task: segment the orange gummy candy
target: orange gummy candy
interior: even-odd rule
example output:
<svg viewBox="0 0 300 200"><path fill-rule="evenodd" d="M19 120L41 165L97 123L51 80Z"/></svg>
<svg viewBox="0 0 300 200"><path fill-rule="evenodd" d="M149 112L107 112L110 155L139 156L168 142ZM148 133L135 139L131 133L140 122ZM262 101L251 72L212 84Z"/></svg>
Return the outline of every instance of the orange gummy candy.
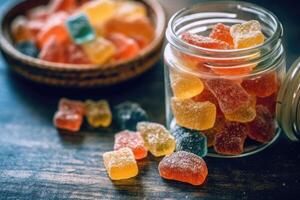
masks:
<svg viewBox="0 0 300 200"><path fill-rule="evenodd" d="M60 11L71 12L75 10L77 3L77 1L75 0L52 0L49 5L49 13L52 13Z"/></svg>
<svg viewBox="0 0 300 200"><path fill-rule="evenodd" d="M79 130L83 121L83 116L75 112L73 112L62 110L60 110L56 112L54 116L53 122L55 126L56 127L60 129L69 130L67 131L75 132Z"/></svg>
<svg viewBox="0 0 300 200"><path fill-rule="evenodd" d="M199 185L203 184L208 174L208 171L207 166L204 160L200 157L195 154L189 152L183 151L178 151L176 152L171 154L164 157L159 164L158 168L160 176L166 179L179 181L189 183L193 185Z"/></svg>
<svg viewBox="0 0 300 200"><path fill-rule="evenodd" d="M109 40L115 45L116 49L116 53L114 57L117 60L124 60L129 59L134 57L138 54L140 49L139 46L136 41L128 37L123 34L119 33L113 33L109 35L108 35L107 39Z"/></svg>
<svg viewBox="0 0 300 200"><path fill-rule="evenodd" d="M209 36L211 38L226 42L230 47L231 48L233 48L234 44L233 43L233 39L230 33L230 27L225 25L221 23L217 23L213 28L212 31Z"/></svg>
<svg viewBox="0 0 300 200"><path fill-rule="evenodd" d="M54 37L50 37L52 38L49 38L41 50L39 56L40 59L51 62L65 63L66 59L64 55L65 52L60 43L58 43L56 38Z"/></svg>

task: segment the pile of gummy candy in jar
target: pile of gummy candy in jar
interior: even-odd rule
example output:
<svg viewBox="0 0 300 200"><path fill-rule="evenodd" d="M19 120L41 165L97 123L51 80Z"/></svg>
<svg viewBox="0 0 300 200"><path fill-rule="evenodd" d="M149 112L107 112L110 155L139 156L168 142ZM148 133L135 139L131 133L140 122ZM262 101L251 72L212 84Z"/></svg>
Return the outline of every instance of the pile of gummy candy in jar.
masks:
<svg viewBox="0 0 300 200"><path fill-rule="evenodd" d="M246 141L252 142L256 142L264 144L269 142L274 138L276 131L275 112L277 92L279 88L279 78L275 71L273 71L252 76L246 76L252 73L257 66L253 63L235 68L217 67L210 67L204 64L206 62L204 58L188 55L181 52L177 52L179 60L186 66L191 67L200 73L206 73L212 76L205 78L175 68L170 68L170 84L174 95L170 99L171 108L177 125L186 128L186 131L194 132L195 131L203 133L207 137L208 143L208 147L212 147L216 153L224 155L239 155L243 153L245 149ZM259 45L264 44L265 37L261 30L261 25L256 19L240 24L229 26L219 23L214 26L208 36L202 36L198 34L186 32L179 35L182 40L190 45L211 49L225 50L250 48ZM225 64L237 62L227 60ZM239 77L235 79L231 79L226 77ZM259 52L252 56L260 56Z"/></svg>
<svg viewBox="0 0 300 200"><path fill-rule="evenodd" d="M52 62L74 64L96 64L100 65L130 59L138 55L140 51L149 45L154 37L154 30L153 25L147 14L147 10L144 4L135 1L99 0L90 1L86 0L51 0L48 5L36 7L29 11L23 16L19 16L12 22L11 31L14 41L15 47L24 54L47 61Z"/></svg>

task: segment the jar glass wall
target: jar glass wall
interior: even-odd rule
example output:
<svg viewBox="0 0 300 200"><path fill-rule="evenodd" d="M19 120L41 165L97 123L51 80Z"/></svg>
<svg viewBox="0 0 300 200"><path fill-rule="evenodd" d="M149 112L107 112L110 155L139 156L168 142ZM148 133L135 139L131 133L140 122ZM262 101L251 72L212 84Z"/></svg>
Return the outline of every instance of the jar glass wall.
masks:
<svg viewBox="0 0 300 200"><path fill-rule="evenodd" d="M169 23L166 35L168 40L164 54L165 64L166 110L167 124L172 130L176 125L201 132L207 136L210 156L225 157L238 157L248 155L262 150L275 141L279 134L279 129L276 122L275 109L278 90L285 75L285 53L281 42L282 28L277 18L270 12L253 4L238 2L206 2L180 11L173 16ZM251 20L256 20L260 22L266 40L263 44L245 49L232 49L228 50L210 49L195 46L182 41L181 34L188 32L208 36L215 24L222 23L230 26L234 24L242 23ZM228 149L243 145L242 150L238 152L222 150L223 146ZM240 139L241 132L247 133L247 139ZM222 138L224 133L230 135L230 139Z"/></svg>

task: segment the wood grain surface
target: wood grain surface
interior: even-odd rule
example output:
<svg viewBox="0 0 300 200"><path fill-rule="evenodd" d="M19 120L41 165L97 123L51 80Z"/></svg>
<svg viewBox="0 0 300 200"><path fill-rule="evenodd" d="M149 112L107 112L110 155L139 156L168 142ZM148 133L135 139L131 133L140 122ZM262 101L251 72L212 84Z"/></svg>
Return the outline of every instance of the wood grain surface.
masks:
<svg viewBox="0 0 300 200"><path fill-rule="evenodd" d="M108 99L113 106L127 100L139 102L148 112L152 121L164 123L164 98L163 65L161 60L151 71L136 79L116 87L88 90L64 90L42 87L26 81L10 72L1 57L0 62L0 199L161 199L281 199L300 199L300 143L289 142L283 134L276 143L266 150L253 156L237 159L228 159L206 158L209 169L208 179L203 186L197 187L182 183L164 180L159 177L157 168L160 158L149 157L138 163L140 172L136 178L122 181L111 181L107 175L102 160L102 154L106 151L112 150L114 133L120 131L114 127L107 129L93 129L85 125L80 133L72 135L59 134L52 124L52 117L60 97L67 97L77 99L84 99L88 98L97 99L103 98ZM285 42L287 49L289 66L300 53L299 26L299 6L286 4L293 1L276 1L257 1L262 5L274 11L283 23L285 30ZM188 4L197 1L161 0L170 14ZM1 10L11 1L0 0Z"/></svg>

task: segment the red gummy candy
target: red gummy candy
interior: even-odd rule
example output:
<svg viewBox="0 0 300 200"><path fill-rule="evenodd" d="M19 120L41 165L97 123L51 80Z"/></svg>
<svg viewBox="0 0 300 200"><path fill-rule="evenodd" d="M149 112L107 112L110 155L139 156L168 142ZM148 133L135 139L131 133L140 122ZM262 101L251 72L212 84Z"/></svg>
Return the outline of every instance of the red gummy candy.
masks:
<svg viewBox="0 0 300 200"><path fill-rule="evenodd" d="M205 161L200 157L192 153L183 151L180 151L173 153L164 157L159 164L158 168L160 176L166 179L179 181L189 183L193 185L201 185L205 180L208 174L208 170Z"/></svg>
<svg viewBox="0 0 300 200"><path fill-rule="evenodd" d="M249 94L254 95L260 97L265 97L269 96L278 90L278 83L276 73L274 72L275 73L271 73L255 78L251 79L247 79L242 82L242 86Z"/></svg>
<svg viewBox="0 0 300 200"><path fill-rule="evenodd" d="M188 43L196 46L205 48L214 49L228 49L230 48L228 44L225 42L211 38L202 36L200 35L194 34L187 32L186 32L181 35L182 40L183 40Z"/></svg>
<svg viewBox="0 0 300 200"><path fill-rule="evenodd" d="M261 105L267 107L272 115L273 116L275 116L276 111L276 107L277 93L273 93L273 94L267 97L262 98L258 97L256 98L257 102L257 105Z"/></svg>
<svg viewBox="0 0 300 200"><path fill-rule="evenodd" d="M73 64L91 64L91 62L88 58L86 54L84 52L81 47L77 46L78 45L71 43L67 43L65 47L65 53L66 63Z"/></svg>
<svg viewBox="0 0 300 200"><path fill-rule="evenodd" d="M60 110L56 112L54 116L53 122L56 128L63 129L71 132L75 132L79 130L83 121L83 116L75 112L72 112L64 110Z"/></svg>
<svg viewBox="0 0 300 200"><path fill-rule="evenodd" d="M107 39L111 41L116 47L117 52L116 53L114 57L117 60L124 60L129 59L134 57L138 54L140 49L139 46L135 40L128 37L123 34L119 33L113 33L109 35L108 35Z"/></svg>
<svg viewBox="0 0 300 200"><path fill-rule="evenodd" d="M30 32L35 39L36 39L36 38L38 34L42 29L45 25L45 22L42 20L30 20L27 25Z"/></svg>
<svg viewBox="0 0 300 200"><path fill-rule="evenodd" d="M230 33L230 27L225 25L221 23L217 23L213 28L212 31L209 36L211 38L222 41L226 42L230 47L231 48L233 48L234 44L233 43L233 39Z"/></svg>
<svg viewBox="0 0 300 200"><path fill-rule="evenodd" d="M122 148L126 147L130 148L133 152L136 160L145 158L147 155L148 150L146 148L144 144L144 141L139 132L135 132L127 131L128 130L117 133L115 136L114 150L118 150Z"/></svg>
<svg viewBox="0 0 300 200"><path fill-rule="evenodd" d="M249 130L248 134L249 138L262 143L266 143L270 141L274 137L275 133L275 126L274 119L268 108L265 107L261 105L257 105L256 108L256 117L253 121L248 123L249 126Z"/></svg>
<svg viewBox="0 0 300 200"><path fill-rule="evenodd" d="M215 104L217 111L217 116L223 116L223 114L221 110L217 99L209 90L205 88L200 94L194 97L193 98L194 101L199 102L203 102L208 101L214 104Z"/></svg>
<svg viewBox="0 0 300 200"><path fill-rule="evenodd" d="M83 102L75 100L70 100L66 98L62 98L59 102L59 110L64 111L68 111L80 114L80 115L84 115L85 113L85 106Z"/></svg>
<svg viewBox="0 0 300 200"><path fill-rule="evenodd" d="M250 97L244 89L237 83L230 80L224 79L210 79L206 81L206 83L207 87L210 91L217 99L220 107L224 114L230 114L236 111L242 106L249 105L250 99Z"/></svg>
<svg viewBox="0 0 300 200"><path fill-rule="evenodd" d="M45 6L39 6L37 7L32 9L28 12L27 17L31 20L40 20L44 21L48 18L49 14L47 9L49 9Z"/></svg>
<svg viewBox="0 0 300 200"><path fill-rule="evenodd" d="M238 155L242 153L244 148L244 143L246 138L249 131L248 127L247 125L242 123L232 122L227 121L224 127L220 132L215 135L214 148L215 151L221 154L228 155Z"/></svg>
<svg viewBox="0 0 300 200"><path fill-rule="evenodd" d="M64 52L65 52L60 43L58 43L56 38L54 37L52 37L48 39L48 40L45 44L41 50L40 55L39 53L39 58L46 61L52 62L65 63L66 59L65 60Z"/></svg>
<svg viewBox="0 0 300 200"><path fill-rule="evenodd" d="M71 12L74 11L77 5L77 1L75 0L52 0L49 5L49 13L53 13L59 11Z"/></svg>

